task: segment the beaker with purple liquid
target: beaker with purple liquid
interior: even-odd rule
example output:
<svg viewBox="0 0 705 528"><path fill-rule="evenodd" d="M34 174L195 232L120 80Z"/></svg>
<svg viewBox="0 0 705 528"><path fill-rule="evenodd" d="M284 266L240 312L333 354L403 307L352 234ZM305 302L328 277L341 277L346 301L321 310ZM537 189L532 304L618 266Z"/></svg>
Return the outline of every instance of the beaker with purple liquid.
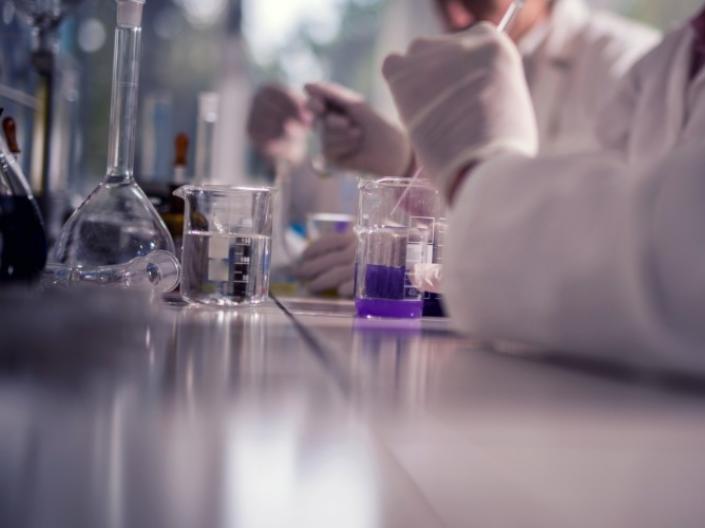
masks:
<svg viewBox="0 0 705 528"><path fill-rule="evenodd" d="M363 185L360 192L359 222L356 230L359 241L356 265L356 310L359 317L369 318L373 317L414 319L423 316L423 294L412 285L409 275L416 264L430 262L432 255L432 240L437 212L440 202L437 191L431 186L423 182L410 182L405 179L388 178ZM399 203L401 197L404 203Z"/></svg>

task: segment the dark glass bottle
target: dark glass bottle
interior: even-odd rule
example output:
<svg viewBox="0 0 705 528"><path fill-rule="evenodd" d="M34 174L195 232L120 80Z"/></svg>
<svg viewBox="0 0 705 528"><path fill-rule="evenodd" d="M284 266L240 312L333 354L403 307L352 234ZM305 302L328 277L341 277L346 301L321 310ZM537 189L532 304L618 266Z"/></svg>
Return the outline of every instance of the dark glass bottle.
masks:
<svg viewBox="0 0 705 528"><path fill-rule="evenodd" d="M47 258L47 242L41 214L13 152L17 151L14 133L14 122L6 120L2 125L7 138L0 137L0 283L20 281L29 282L39 278L45 266ZM14 146L9 149L8 144Z"/></svg>

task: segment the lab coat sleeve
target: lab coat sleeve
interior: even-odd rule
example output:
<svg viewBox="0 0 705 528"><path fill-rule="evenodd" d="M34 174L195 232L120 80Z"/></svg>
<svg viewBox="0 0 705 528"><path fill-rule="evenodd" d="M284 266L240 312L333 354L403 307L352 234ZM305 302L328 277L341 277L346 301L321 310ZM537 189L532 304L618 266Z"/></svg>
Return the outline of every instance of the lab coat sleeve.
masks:
<svg viewBox="0 0 705 528"><path fill-rule="evenodd" d="M621 161L603 154L535 159L505 157L481 165L464 185L451 212L444 275L444 292L454 326L460 331L481 339L521 342L564 353L620 360L632 359L661 366L705 370L705 323L705 206L704 145L694 145L680 150L645 174L630 174Z"/></svg>

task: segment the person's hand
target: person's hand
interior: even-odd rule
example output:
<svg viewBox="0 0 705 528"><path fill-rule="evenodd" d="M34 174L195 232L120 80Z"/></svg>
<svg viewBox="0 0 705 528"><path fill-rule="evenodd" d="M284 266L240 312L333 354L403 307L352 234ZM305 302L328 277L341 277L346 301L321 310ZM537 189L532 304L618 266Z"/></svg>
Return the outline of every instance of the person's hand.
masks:
<svg viewBox="0 0 705 528"><path fill-rule="evenodd" d="M326 160L337 167L384 176L404 176L413 165L413 152L408 138L405 132L379 114L358 94L338 85L323 83L314 83L304 87L309 96L309 107L321 122L323 151Z"/></svg>
<svg viewBox="0 0 705 528"><path fill-rule="evenodd" d="M332 234L324 236L310 244L303 254L295 271L295 275L306 284L308 290L314 294L318 294L335 289L341 297L352 297L354 292L354 279L355 259L357 248L357 236L353 233L347 234Z"/></svg>
<svg viewBox="0 0 705 528"><path fill-rule="evenodd" d="M535 154L538 147L537 126L520 56L511 40L490 24L480 23L460 35L418 40L412 43L406 55L391 55L385 61L383 71L402 119L409 133L418 159L426 174L433 178L446 197L461 171L475 163L505 153Z"/></svg>
<svg viewBox="0 0 705 528"><path fill-rule="evenodd" d="M247 130L248 136L254 147L263 155L296 163L302 161L306 154L307 146L307 134L312 122L312 116L306 105L304 97L284 87L272 84L261 87L257 92L252 102L247 123Z"/></svg>
<svg viewBox="0 0 705 528"><path fill-rule="evenodd" d="M441 294L442 265L438 264L416 264L413 269L410 278L412 283L415 288L423 292Z"/></svg>

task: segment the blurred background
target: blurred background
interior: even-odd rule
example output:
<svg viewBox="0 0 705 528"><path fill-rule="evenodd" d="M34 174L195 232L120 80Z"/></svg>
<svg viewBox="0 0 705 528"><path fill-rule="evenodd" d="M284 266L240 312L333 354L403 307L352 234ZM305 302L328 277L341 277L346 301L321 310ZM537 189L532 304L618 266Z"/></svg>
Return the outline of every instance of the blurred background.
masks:
<svg viewBox="0 0 705 528"><path fill-rule="evenodd" d="M141 181L165 181L170 177L174 134L183 131L195 139L198 92L212 91L220 94L221 135L216 148L216 169L223 180L242 181L248 170L248 155L243 128L247 109L254 88L265 81L277 80L299 88L305 81L327 79L346 84L366 94L383 110L391 111L389 99L378 75L380 61L388 51L403 48L412 37L438 31L439 26L426 0L147 0L144 27L144 48L136 172ZM73 0L60 25L55 44L54 123L51 159L51 179L77 204L103 175L105 168L115 9L113 0ZM39 133L33 125L42 99L38 96L37 57L32 55L32 34L25 4L48 2L53 0L0 0L0 106L17 118L24 166L29 175L37 171L32 161L33 134ZM608 8L665 29L695 12L703 0L611 0L592 0L596 6Z"/></svg>

